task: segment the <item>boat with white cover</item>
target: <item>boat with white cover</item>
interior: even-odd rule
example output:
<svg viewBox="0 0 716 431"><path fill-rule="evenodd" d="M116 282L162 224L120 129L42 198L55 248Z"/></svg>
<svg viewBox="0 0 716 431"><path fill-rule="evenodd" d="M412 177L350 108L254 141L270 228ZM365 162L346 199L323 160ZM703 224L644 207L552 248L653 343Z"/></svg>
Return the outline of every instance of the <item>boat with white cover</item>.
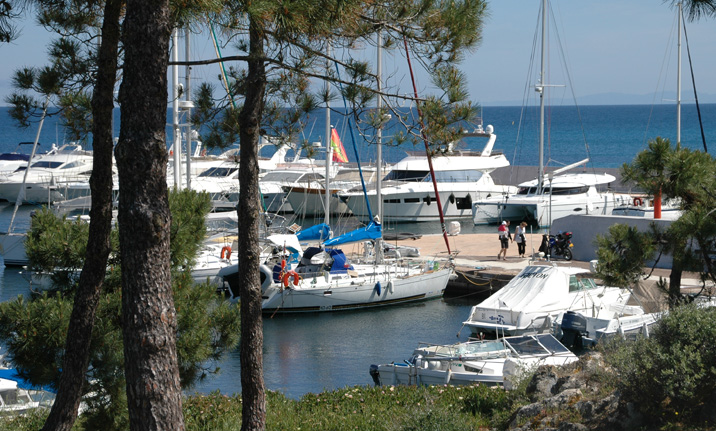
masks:
<svg viewBox="0 0 716 431"><path fill-rule="evenodd" d="M613 287L599 286L589 277L590 273L585 269L552 265L531 264L527 266L506 285L482 302L472 307L469 316L463 323L474 334L494 334L498 336L519 335L529 333L547 333L552 332L564 313L571 310L581 313L586 316L611 319L619 315L629 300L631 295L628 289Z"/></svg>
<svg viewBox="0 0 716 431"><path fill-rule="evenodd" d="M414 385L461 385L482 384L503 386L507 389L512 389L526 373L542 365L550 365L561 366L577 361L577 357L551 334L537 334L506 337L495 340L476 340L446 345L420 343L409 360L371 366L371 374L375 383L379 385L395 385L399 384Z"/></svg>
<svg viewBox="0 0 716 431"><path fill-rule="evenodd" d="M432 155L432 163L443 213L445 219L468 218L472 216L472 202L492 196L516 192L516 187L496 184L490 174L493 170L510 165L503 153L492 151L497 137L492 126L488 125L485 129L479 128L475 131L464 135L462 140L477 137L489 139L481 152L456 149L454 143L445 154ZM435 189L434 189L427 156L423 153L414 153L396 163L382 181L381 193L383 201L382 219L386 221L403 222L434 221L440 220ZM365 220L369 218L363 191L360 187L337 193L356 217ZM368 199L372 208L377 208L377 194L374 186L368 193Z"/></svg>

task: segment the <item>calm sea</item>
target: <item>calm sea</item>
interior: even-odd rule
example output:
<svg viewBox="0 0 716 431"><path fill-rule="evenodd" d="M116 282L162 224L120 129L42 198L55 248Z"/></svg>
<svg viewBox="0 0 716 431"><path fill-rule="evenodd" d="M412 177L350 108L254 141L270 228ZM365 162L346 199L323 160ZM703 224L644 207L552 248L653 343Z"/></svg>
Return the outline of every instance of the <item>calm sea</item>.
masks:
<svg viewBox="0 0 716 431"><path fill-rule="evenodd" d="M668 138L675 142L677 132L675 104L651 105L584 106L577 109L573 106L546 107L545 163L555 166L566 165L590 157L592 167L615 168L630 160L641 150L645 148L648 140L658 137ZM534 166L538 164L538 150L539 116L537 107L506 107L483 107L482 116L484 125L494 125L494 133L498 136L495 149L503 151L513 165ZM0 152L16 150L19 142L33 142L38 129L34 124L26 129L18 129L8 114L9 108L0 107ZM696 149L703 149L701 134L696 104L682 105L681 141L683 146ZM47 151L53 143L62 144L70 141L57 117L50 117L45 122L40 135L40 151ZM701 116L706 142L713 146L716 139L716 104L700 105ZM321 141L324 133L325 118L323 111L318 111L308 119L305 133L298 138L312 142ZM340 134L350 161L355 161L352 138L344 118L333 114L332 121ZM398 161L405 155L405 151L424 150L423 143L414 146L409 144L398 147L383 147L384 160L390 163ZM362 162L374 162L376 157L374 145L364 145L358 142L357 147ZM462 143L465 148L481 150L485 140L477 140ZM399 128L393 118L383 135L387 138ZM115 109L115 136L119 134L119 110ZM271 149L267 147L265 155L270 155ZM315 158L324 158L320 153ZM352 135L360 139L357 132Z"/></svg>
<svg viewBox="0 0 716 431"><path fill-rule="evenodd" d="M418 342L449 343L466 340L468 331L459 330L476 300L465 298L454 300L437 300L421 304L362 311L306 315L266 316L264 320L264 365L266 386L294 398L307 394L349 386L373 384L368 372L370 364L407 360ZM617 106L583 106L578 112L572 107L547 108L547 129L545 157L554 166L566 165L589 157L594 168L614 168L629 161L653 139L658 136L676 141L676 109L674 105L621 105ZM538 164L537 152L538 118L536 108L527 108L520 122L522 107L484 107L483 112L484 125L492 124L498 137L495 148L504 152L513 165L534 166ZM240 391L239 361L238 352L232 352L220 362L221 374L209 377L189 391L233 393ZM37 130L35 126L24 130L16 128L7 114L7 108L0 108L0 152L15 151L19 142L34 141ZM682 110L682 145L695 149L704 149L695 105L683 105ZM27 293L27 283L18 269L6 268L0 274L0 302ZM51 117L46 121L40 136L40 151L46 151L52 144L68 142L58 121ZM716 139L716 104L701 105L701 115L709 151L713 152ZM304 140L319 141L324 129L323 114L318 112L310 122ZM345 127L345 121L334 119L335 126L339 130L350 161L355 161L350 134ZM419 147L384 148L384 157L389 162L396 162L404 156L404 150L423 150L422 143ZM14 207L0 203L0 230L7 230ZM439 233L438 224L423 224L419 226L403 226L400 230L422 233ZM27 229L30 207L24 206L19 209L15 222L18 230ZM375 147L358 145L363 162L375 161ZM462 232L480 232L471 222L462 223ZM469 149L482 149L484 141L466 142Z"/></svg>

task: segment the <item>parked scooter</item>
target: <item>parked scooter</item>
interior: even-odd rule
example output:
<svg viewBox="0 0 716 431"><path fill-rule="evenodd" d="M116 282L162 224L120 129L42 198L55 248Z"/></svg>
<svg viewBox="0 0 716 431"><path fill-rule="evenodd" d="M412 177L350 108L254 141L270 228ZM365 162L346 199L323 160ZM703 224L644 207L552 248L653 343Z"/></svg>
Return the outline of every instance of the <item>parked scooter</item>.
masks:
<svg viewBox="0 0 716 431"><path fill-rule="evenodd" d="M548 259L552 258L561 257L568 261L572 259L572 254L571 247L573 247L571 240L572 236L572 232L561 232L556 235L543 235L542 241L540 246L539 251L544 253Z"/></svg>

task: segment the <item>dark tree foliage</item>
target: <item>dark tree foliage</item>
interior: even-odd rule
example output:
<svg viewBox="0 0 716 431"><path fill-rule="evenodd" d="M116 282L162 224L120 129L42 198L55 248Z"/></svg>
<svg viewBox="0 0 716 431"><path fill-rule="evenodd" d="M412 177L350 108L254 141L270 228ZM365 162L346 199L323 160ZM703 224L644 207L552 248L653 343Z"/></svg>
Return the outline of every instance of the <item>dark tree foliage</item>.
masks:
<svg viewBox="0 0 716 431"><path fill-rule="evenodd" d="M182 388L187 389L206 375L218 371L217 367L208 365L237 346L240 332L238 310L217 296L214 288L204 284L194 285L191 275L192 261L205 234L204 217L210 208L209 196L188 191L170 193L170 205L172 209L171 252L173 257L172 274L172 290L177 309L177 351L179 372ZM0 304L0 339L6 345L14 363L25 378L38 385L57 385L64 376L64 360L67 354L66 342L73 306L73 294L80 288L75 276L75 284L70 283L52 293L46 292L31 298L20 298ZM97 306L95 323L88 349L88 366L84 366L79 377L82 397L89 408L82 416L96 425L90 429L126 429L128 419L125 388L121 309L121 271L117 229L112 234L112 256ZM53 266L64 268L65 272L76 274L84 265L88 231L88 223L54 215L49 209L42 209L34 215L26 246L33 269L53 272Z"/></svg>
<svg viewBox="0 0 716 431"><path fill-rule="evenodd" d="M0 43L6 43L10 42L18 36L17 28L13 24L13 20L19 19L21 15L21 11L24 1L0 0Z"/></svg>

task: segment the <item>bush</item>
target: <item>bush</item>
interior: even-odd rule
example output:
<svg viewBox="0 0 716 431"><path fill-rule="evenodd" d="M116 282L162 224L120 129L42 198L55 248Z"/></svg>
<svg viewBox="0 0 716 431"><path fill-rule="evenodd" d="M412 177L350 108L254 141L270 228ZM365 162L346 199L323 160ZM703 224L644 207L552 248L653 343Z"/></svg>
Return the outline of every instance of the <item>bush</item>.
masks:
<svg viewBox="0 0 716 431"><path fill-rule="evenodd" d="M660 423L679 422L684 420L697 421L709 416L710 402L716 389L716 309L710 308L702 309L692 304L679 307L663 317L649 338L640 338L636 342L614 344L605 358L618 374L618 386L626 401L632 402L648 418Z"/></svg>

